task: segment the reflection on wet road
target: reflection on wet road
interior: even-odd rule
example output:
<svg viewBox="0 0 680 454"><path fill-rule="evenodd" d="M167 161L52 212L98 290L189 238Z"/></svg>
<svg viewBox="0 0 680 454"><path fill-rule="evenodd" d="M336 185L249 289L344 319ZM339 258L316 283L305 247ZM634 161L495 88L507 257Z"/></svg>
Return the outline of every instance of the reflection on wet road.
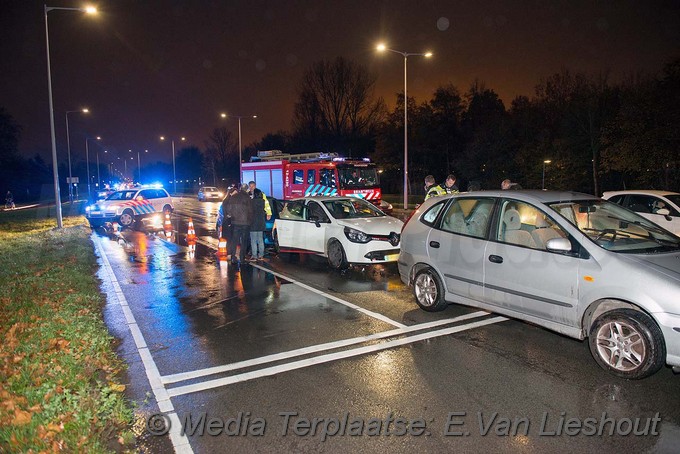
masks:
<svg viewBox="0 0 680 454"><path fill-rule="evenodd" d="M375 443L390 451L510 450L591 452L596 449L631 451L663 451L680 443L680 402L676 380L667 369L644 381L627 383L598 369L584 344L526 324L455 305L435 315L416 308L409 290L401 284L395 266L356 267L342 273L331 270L321 258L288 254L268 258L264 264L235 266L217 257L214 227L217 204L184 199L178 202L170 237L153 228L112 233L95 232L97 245L105 255L130 311L126 322L139 328L138 350L145 363L142 372L130 345L122 347L139 383L129 388L133 398L143 400L150 378L159 407L176 419L190 412L206 412L226 418L241 411L260 416L273 424L264 437L181 437L175 432L171 437L176 449L203 452L259 451L263 452L336 450L346 452L375 451ZM424 417L432 425L430 437L336 437L323 443L318 437L281 437L274 423L280 420L279 412L293 410L312 417L336 417L348 412L368 418L392 413L409 418ZM600 417L604 410L613 418L662 416L660 435L653 437L539 437L537 428L545 411L555 420L564 412L568 418ZM479 436L477 413L513 418L525 416L536 423L527 437ZM468 437L445 437L442 427L449 412L467 412ZM191 248L186 244L187 222L191 216L200 242Z"/></svg>

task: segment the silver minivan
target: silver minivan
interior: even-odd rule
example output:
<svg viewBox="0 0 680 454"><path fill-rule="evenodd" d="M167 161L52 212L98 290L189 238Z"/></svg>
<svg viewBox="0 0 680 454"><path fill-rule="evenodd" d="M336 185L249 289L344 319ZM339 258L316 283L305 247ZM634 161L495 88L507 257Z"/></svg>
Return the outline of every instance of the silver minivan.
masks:
<svg viewBox="0 0 680 454"><path fill-rule="evenodd" d="M591 352L600 366L623 378L638 379L654 374L666 363L677 371L680 367L680 238L621 206L587 194L541 191L482 191L430 199L418 208L403 229L398 267L402 281L412 287L417 304L426 311L443 310L451 302L480 308L530 322L578 339L588 338Z"/></svg>

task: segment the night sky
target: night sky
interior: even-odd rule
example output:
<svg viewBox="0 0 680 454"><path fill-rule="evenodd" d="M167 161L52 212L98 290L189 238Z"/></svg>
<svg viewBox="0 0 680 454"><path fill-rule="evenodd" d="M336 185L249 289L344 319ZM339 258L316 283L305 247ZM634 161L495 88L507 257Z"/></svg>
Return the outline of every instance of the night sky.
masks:
<svg viewBox="0 0 680 454"><path fill-rule="evenodd" d="M434 58L409 57L409 94L419 102L427 101L438 86L452 82L464 93L476 78L501 96L507 107L516 95L532 96L539 81L565 68L573 72L596 73L609 70L614 82L639 71L657 74L664 64L680 56L680 1L514 0L474 1L223 1L124 0L92 2L100 11L96 17L69 11L51 11L49 17L52 72L58 154L61 162L66 160L65 111L88 107L91 115L69 114L73 159L83 156L86 136L102 135L102 147L121 154L149 149L143 161L170 160L170 144L158 141L158 136L185 136L201 149L213 128L225 125L237 135L237 121L220 119L220 111L242 116L257 114L259 118L242 120L243 146L260 139L265 133L290 129L297 84L311 63L340 56L357 61L377 75L376 95L383 96L391 109L403 87L403 57L393 53L377 54L374 46L381 40L394 49L409 52L434 51ZM43 2L30 0L0 0L0 103L23 128L20 150L26 158L38 152L49 160L50 141ZM47 6L82 7L85 2L53 0Z"/></svg>

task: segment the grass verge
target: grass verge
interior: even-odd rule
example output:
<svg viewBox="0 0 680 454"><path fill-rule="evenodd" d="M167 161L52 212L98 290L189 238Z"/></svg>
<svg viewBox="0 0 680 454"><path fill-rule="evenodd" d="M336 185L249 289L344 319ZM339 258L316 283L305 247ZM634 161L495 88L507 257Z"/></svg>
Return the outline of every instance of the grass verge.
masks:
<svg viewBox="0 0 680 454"><path fill-rule="evenodd" d="M64 216L64 230L55 230L55 219L45 218L46 209L39 208L0 214L0 451L13 452L63 451L70 452L105 452L121 449L134 415L123 397L124 386L116 378L125 365L114 353L113 340L102 319L101 308L105 301L96 278L97 263L85 218L81 216Z"/></svg>

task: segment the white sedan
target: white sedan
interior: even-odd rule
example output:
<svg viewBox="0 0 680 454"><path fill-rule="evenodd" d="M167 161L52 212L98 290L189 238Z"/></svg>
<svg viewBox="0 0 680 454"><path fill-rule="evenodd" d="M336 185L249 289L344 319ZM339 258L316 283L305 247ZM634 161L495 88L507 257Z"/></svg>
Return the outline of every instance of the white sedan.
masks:
<svg viewBox="0 0 680 454"><path fill-rule="evenodd" d="M618 204L635 212L680 237L680 194L668 191L648 190L625 190L623 191L612 191L603 193L603 198Z"/></svg>
<svg viewBox="0 0 680 454"><path fill-rule="evenodd" d="M311 252L327 258L330 265L336 269L346 268L350 263L371 264L398 261L400 234L403 222L382 212L372 204L361 199L350 197L305 197L286 202L274 224L273 235L277 250L284 252Z"/></svg>

